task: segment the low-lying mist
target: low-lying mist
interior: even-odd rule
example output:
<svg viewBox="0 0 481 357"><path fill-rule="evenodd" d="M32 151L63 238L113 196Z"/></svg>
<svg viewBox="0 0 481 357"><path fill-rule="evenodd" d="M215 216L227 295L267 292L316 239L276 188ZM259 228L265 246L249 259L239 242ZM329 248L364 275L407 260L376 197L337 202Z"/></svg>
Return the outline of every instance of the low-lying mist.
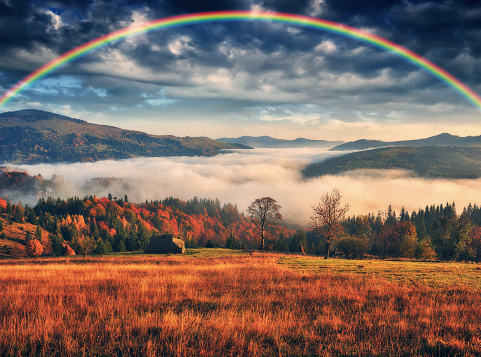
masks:
<svg viewBox="0 0 481 357"><path fill-rule="evenodd" d="M322 149L259 149L229 152L213 157L189 157L143 158L118 161L102 161L91 163L59 164L44 164L21 166L31 175L42 174L47 180L54 175L61 175L54 180L57 184L51 196L65 198L75 196L96 195L100 197L110 195L123 199L126 193L130 202L140 202L161 199L171 196L185 200L195 197L218 199L223 203L235 203L242 213L255 198L267 196L275 198L280 204L286 221L303 225L309 224L313 204L317 203L321 195L337 187L343 196L342 203L350 203L349 215L374 213L386 209L390 203L398 214L403 205L409 212L433 204L455 202L459 210L469 203L481 203L481 180L459 180L425 179L414 176L409 171L395 170L360 170L337 176L326 176L305 180L299 172L307 164L340 154ZM38 197L12 196L11 200L22 199L22 203L35 204ZM95 178L117 178L108 180L99 180Z"/></svg>

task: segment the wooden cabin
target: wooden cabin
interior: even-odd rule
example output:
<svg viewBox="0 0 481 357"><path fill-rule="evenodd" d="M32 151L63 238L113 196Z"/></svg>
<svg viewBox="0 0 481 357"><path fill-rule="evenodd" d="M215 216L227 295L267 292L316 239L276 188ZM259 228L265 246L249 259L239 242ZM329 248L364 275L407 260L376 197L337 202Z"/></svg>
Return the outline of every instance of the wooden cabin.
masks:
<svg viewBox="0 0 481 357"><path fill-rule="evenodd" d="M145 248L143 252L150 254L170 254L168 253L177 254L181 254L185 253L185 242L180 239L174 238L172 234L162 234L164 235L152 236L149 243Z"/></svg>

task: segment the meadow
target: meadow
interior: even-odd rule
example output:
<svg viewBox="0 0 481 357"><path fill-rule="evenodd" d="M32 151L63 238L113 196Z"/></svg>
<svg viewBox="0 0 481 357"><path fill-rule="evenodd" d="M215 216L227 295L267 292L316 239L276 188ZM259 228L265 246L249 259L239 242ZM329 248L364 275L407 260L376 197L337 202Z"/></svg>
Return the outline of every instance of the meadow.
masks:
<svg viewBox="0 0 481 357"><path fill-rule="evenodd" d="M219 249L190 249L185 256L158 256L129 254L110 256L0 260L0 284L2 291L0 302L0 355L71 356L220 356L481 356L481 268L477 264L362 260L357 261Z"/></svg>

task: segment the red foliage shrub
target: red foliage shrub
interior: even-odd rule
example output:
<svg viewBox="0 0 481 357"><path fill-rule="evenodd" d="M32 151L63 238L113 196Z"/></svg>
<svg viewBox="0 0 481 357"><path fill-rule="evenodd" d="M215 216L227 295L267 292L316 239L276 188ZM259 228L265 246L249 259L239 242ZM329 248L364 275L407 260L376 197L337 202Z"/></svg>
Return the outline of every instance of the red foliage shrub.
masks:
<svg viewBox="0 0 481 357"><path fill-rule="evenodd" d="M44 248L42 244L39 240L35 239L33 239L29 241L26 246L27 254L32 257L40 256L43 254L44 250Z"/></svg>

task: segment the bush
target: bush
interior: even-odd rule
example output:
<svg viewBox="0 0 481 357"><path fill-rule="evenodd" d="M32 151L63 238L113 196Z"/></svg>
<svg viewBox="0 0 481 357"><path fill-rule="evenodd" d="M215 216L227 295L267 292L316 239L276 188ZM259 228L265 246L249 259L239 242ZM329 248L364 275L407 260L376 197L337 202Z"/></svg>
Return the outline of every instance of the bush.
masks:
<svg viewBox="0 0 481 357"><path fill-rule="evenodd" d="M436 258L436 254L429 239L426 239L419 241L416 247L415 257L418 259L425 260L435 260Z"/></svg>
<svg viewBox="0 0 481 357"><path fill-rule="evenodd" d="M358 258L363 256L366 252L368 248L368 245L366 241L362 239L348 236L349 237L344 237L339 240L337 246L338 250L339 250L344 254L345 258Z"/></svg>
<svg viewBox="0 0 481 357"><path fill-rule="evenodd" d="M44 252L44 248L40 241L37 240L37 239L33 239L29 241L26 246L27 254L32 257L40 256Z"/></svg>
<svg viewBox="0 0 481 357"><path fill-rule="evenodd" d="M211 242L213 241L209 239L205 244L205 248L215 248L215 246L213 242Z"/></svg>
<svg viewBox="0 0 481 357"><path fill-rule="evenodd" d="M232 235L227 239L226 244L226 248L231 249L240 249L241 247L240 241L238 239L237 240L235 236Z"/></svg>

